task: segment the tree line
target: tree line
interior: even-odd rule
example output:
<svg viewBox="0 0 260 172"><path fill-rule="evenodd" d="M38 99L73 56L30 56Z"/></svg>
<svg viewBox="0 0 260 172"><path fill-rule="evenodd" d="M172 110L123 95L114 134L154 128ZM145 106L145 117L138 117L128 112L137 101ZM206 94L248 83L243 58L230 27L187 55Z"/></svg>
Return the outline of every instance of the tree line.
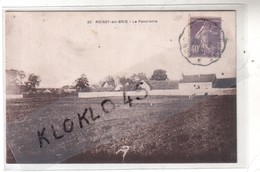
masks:
<svg viewBox="0 0 260 172"><path fill-rule="evenodd" d="M29 74L26 80L26 76L27 76L25 72L21 70L9 69L10 70L6 70L6 88L7 92L18 93L31 91L35 91L37 86L39 86L41 81L40 76L33 73Z"/></svg>
<svg viewBox="0 0 260 172"><path fill-rule="evenodd" d="M36 88L40 86L41 80L40 76L36 74L32 73L27 75L24 71L21 70L9 69L7 70L6 71L6 88L7 92L15 93L19 93L32 91L36 91ZM155 69L153 73L150 78L144 73L137 73L133 74L129 77L123 76L118 76L116 77L109 75L103 79L105 80L100 81L99 85L92 85L95 87L102 87L103 82L104 83L109 83L109 85L114 87L119 84L123 87L136 83L142 80L154 80L159 81L168 80L167 72L165 70L159 69ZM90 86L89 81L86 75L82 74L79 78L76 79L72 85L68 85L61 87L64 89L68 89L70 88L85 91L90 91Z"/></svg>
<svg viewBox="0 0 260 172"><path fill-rule="evenodd" d="M161 81L168 80L167 71L162 69L157 69L153 71L153 73L149 79L145 73L136 73L130 76L131 77L121 76L114 77L110 75L109 75L103 80L99 82L99 85L92 85L95 87L101 86L101 88L104 83L108 83L110 86L114 87L119 84L125 87L128 85L130 85L138 82L144 80L146 81L149 80ZM88 79L86 75L84 74L83 74L78 78L77 78L71 88L73 88L86 91L90 91L90 87Z"/></svg>

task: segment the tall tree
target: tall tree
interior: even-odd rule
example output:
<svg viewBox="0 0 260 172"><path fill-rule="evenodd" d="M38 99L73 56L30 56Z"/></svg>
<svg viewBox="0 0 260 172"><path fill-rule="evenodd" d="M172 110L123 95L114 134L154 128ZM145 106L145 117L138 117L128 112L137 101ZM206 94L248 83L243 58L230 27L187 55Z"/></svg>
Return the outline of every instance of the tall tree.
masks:
<svg viewBox="0 0 260 172"><path fill-rule="evenodd" d="M133 83L134 83L133 79L123 76L121 77L119 77L119 83L123 86L127 86L132 84Z"/></svg>
<svg viewBox="0 0 260 172"><path fill-rule="evenodd" d="M127 81L127 78L124 76L118 76L119 80L119 82L122 86L126 86L125 85Z"/></svg>
<svg viewBox="0 0 260 172"><path fill-rule="evenodd" d="M39 86L41 81L40 76L37 75L33 73L29 75L28 80L25 84L28 91L29 90L35 90L35 88Z"/></svg>
<svg viewBox="0 0 260 172"><path fill-rule="evenodd" d="M156 71L155 69L151 77L151 80L159 80L157 81L167 80L168 78L167 74L165 73L168 73L164 70L160 69L156 69Z"/></svg>
<svg viewBox="0 0 260 172"><path fill-rule="evenodd" d="M89 91L89 82L85 74L82 74L79 78L75 80L75 87L76 89L80 89L80 90L84 89L84 91Z"/></svg>

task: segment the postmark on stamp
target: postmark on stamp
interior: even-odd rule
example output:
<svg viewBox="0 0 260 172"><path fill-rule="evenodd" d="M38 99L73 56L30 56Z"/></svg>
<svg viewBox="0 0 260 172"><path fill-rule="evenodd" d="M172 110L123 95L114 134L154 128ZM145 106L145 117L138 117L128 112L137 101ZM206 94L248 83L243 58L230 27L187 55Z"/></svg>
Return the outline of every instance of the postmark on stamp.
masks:
<svg viewBox="0 0 260 172"><path fill-rule="evenodd" d="M194 17L190 17L190 22L183 30L179 37L180 50L182 55L193 65L206 66L211 64L219 60L221 56L225 49L227 41L224 33L221 26L221 17L210 17L204 18Z"/></svg>

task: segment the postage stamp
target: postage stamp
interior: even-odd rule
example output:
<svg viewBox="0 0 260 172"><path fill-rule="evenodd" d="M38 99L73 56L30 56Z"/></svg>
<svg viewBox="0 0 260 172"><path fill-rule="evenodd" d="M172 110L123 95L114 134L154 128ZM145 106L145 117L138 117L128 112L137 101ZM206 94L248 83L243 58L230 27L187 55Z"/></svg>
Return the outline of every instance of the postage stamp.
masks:
<svg viewBox="0 0 260 172"><path fill-rule="evenodd" d="M221 18L204 18L204 19L192 17L190 20L192 24L190 26L190 57L209 57L207 58L215 57L220 58L221 56Z"/></svg>
<svg viewBox="0 0 260 172"><path fill-rule="evenodd" d="M181 51L182 55L192 64L202 66L206 66L211 64L215 62L221 58L221 54L224 52L226 45L227 39L226 41L224 33L221 27L221 17L190 17L190 23L184 28L183 32L180 36L179 43L180 43Z"/></svg>

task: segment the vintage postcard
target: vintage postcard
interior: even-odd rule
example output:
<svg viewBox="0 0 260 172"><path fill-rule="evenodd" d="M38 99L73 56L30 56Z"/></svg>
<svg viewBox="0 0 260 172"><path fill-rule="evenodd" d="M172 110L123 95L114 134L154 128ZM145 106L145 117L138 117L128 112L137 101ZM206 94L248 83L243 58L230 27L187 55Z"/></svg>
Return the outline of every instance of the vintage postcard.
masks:
<svg viewBox="0 0 260 172"><path fill-rule="evenodd" d="M24 164L83 163L87 164L100 163L238 163L237 140L236 51L236 11L168 11L5 11L4 23L5 55L6 111L6 163L11 164Z"/></svg>

